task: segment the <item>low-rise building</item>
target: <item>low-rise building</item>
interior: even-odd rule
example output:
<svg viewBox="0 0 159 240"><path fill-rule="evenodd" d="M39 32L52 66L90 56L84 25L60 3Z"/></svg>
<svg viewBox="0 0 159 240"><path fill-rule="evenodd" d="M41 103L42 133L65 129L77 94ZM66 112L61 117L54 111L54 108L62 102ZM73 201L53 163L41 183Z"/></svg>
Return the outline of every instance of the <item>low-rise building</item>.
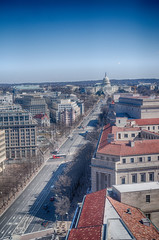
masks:
<svg viewBox="0 0 159 240"><path fill-rule="evenodd" d="M155 239L159 239L159 232L155 226L146 217L139 209L130 205L117 201L108 195L110 194L105 189L100 191L86 195L83 200L82 204L79 204L72 222L70 230L67 235L66 240L81 240L85 239L90 240L96 240L125 239L134 239L138 240L145 239L150 240Z"/></svg>
<svg viewBox="0 0 159 240"><path fill-rule="evenodd" d="M129 117L138 119L153 118L159 118L159 99L158 97L136 96L129 96L125 97L120 97L118 102L115 103L115 111L117 115L122 113L123 114L127 114Z"/></svg>
<svg viewBox="0 0 159 240"><path fill-rule="evenodd" d="M159 167L159 135L149 132L144 132L147 130L142 130L138 127L122 127L112 126L108 123L103 129L98 145L97 150L91 162L92 182L92 191L97 191L105 188L110 187L115 184L126 184L155 181L158 181Z"/></svg>
<svg viewBox="0 0 159 240"><path fill-rule="evenodd" d="M114 195L117 200L125 204L131 205L136 207L142 210L146 216L147 217L159 228L159 204L158 206L159 198L159 182L148 182L146 183L129 184L121 185L116 185L112 186L112 190Z"/></svg>

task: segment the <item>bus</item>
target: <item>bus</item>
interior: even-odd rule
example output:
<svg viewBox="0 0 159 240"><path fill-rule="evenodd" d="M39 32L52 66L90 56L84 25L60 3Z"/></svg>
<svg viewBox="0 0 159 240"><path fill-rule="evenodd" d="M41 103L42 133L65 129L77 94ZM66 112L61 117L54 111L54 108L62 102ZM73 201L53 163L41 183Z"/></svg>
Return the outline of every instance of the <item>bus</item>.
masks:
<svg viewBox="0 0 159 240"><path fill-rule="evenodd" d="M66 154L54 154L53 157L53 159L60 158L66 158Z"/></svg>

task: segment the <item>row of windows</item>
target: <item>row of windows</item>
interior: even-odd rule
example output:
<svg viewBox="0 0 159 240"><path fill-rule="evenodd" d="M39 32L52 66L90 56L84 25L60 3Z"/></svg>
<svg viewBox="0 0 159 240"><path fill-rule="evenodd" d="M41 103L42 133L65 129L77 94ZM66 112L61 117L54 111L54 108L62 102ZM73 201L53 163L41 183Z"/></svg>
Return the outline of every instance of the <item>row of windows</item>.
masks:
<svg viewBox="0 0 159 240"><path fill-rule="evenodd" d="M134 158L130 158L130 160L128 161L128 159L124 158L122 159L122 162L124 165L125 163L134 163L135 160L134 160ZM138 158L138 162L143 162L144 159L143 157L140 157ZM149 156L147 157L147 161L150 162L152 159L151 159L151 156ZM159 160L159 156L157 156L157 160ZM129 162L130 161L130 162Z"/></svg>
<svg viewBox="0 0 159 240"><path fill-rule="evenodd" d="M146 173L141 173L140 176L140 182L146 182ZM150 172L149 174L148 172L148 181L154 181L154 172ZM137 183L137 174L132 174L131 179L132 177L132 183ZM125 184L126 182L126 177L122 177L121 180L121 184Z"/></svg>
<svg viewBox="0 0 159 240"><path fill-rule="evenodd" d="M121 139L121 133L118 134L118 139ZM128 138L128 134L124 134L124 138ZM133 133L132 132L131 137L135 137L135 133Z"/></svg>
<svg viewBox="0 0 159 240"><path fill-rule="evenodd" d="M13 116L15 117L11 116L9 117L3 117L5 118L1 117L0 118L0 122L5 121L5 122L8 121L14 121L12 120L16 121L20 121L18 120L22 121L25 120L29 120L29 116Z"/></svg>

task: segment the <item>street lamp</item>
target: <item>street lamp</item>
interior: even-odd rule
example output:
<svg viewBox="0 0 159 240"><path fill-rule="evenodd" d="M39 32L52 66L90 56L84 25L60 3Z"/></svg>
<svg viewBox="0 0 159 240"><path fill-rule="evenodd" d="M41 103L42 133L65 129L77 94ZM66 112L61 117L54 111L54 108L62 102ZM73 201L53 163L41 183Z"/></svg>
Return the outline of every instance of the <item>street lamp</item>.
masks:
<svg viewBox="0 0 159 240"><path fill-rule="evenodd" d="M68 230L68 212L66 212L67 223L66 227L67 225L67 232Z"/></svg>

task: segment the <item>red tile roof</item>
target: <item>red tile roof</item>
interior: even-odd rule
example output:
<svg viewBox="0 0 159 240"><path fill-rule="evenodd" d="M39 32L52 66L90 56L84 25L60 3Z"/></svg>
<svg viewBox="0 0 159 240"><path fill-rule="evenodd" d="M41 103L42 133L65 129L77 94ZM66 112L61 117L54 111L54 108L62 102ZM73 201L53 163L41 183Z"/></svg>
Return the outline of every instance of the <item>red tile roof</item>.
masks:
<svg viewBox="0 0 159 240"><path fill-rule="evenodd" d="M132 147L127 143L118 141L114 143L107 144L107 145L101 148L98 148L98 153L111 155L122 156L131 156L136 155L159 154L159 139L154 139L152 140L135 141L134 143L134 146Z"/></svg>
<svg viewBox="0 0 159 240"><path fill-rule="evenodd" d="M77 229L72 229L70 232L69 236L69 240L101 240L101 234L102 226L98 226L94 227L89 227Z"/></svg>
<svg viewBox="0 0 159 240"><path fill-rule="evenodd" d="M137 125L141 126L148 125L159 125L159 118L152 118L150 119L135 119L132 121L135 121ZM132 120L128 121L131 122Z"/></svg>
<svg viewBox="0 0 159 240"><path fill-rule="evenodd" d="M89 227L93 226L102 225L103 221L105 203L106 193L106 189L99 191L94 193L88 194L85 199L84 204L80 217L77 228L85 227Z"/></svg>
<svg viewBox="0 0 159 240"><path fill-rule="evenodd" d="M118 132L127 132L125 131L131 132L135 132L140 130L140 128L138 127L124 127L110 126L110 124L106 124L108 125L104 126L103 131L99 145L98 150L102 149L102 148L108 144L109 144L107 140L109 134L112 133L114 136L114 140L116 140L117 131ZM129 141L124 141L127 142ZM121 141L120 142L121 144Z"/></svg>
<svg viewBox="0 0 159 240"><path fill-rule="evenodd" d="M152 223L150 223L150 226L146 226L141 223L140 224L141 219L145 218L145 217L140 210L134 207L124 204L113 199L109 197L107 197L108 199L115 209L126 225L131 232L137 240L150 240L155 239L155 240L159 239L159 233ZM131 213L131 214L126 213L128 208L130 209Z"/></svg>

